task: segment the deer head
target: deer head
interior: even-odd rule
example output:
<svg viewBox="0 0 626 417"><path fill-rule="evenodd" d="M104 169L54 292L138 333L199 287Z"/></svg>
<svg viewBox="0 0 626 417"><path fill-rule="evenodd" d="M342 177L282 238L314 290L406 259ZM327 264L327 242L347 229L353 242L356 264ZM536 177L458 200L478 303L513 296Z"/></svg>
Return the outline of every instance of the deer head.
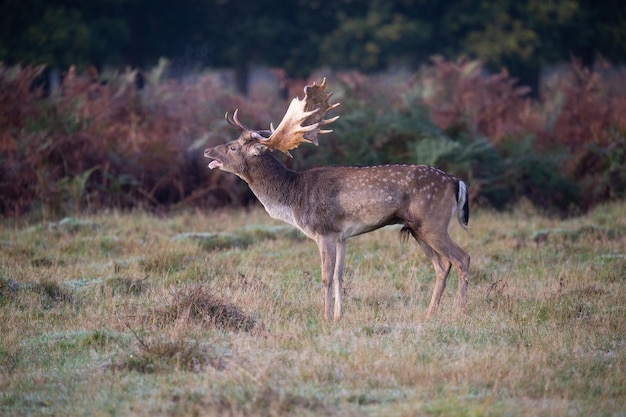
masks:
<svg viewBox="0 0 626 417"><path fill-rule="evenodd" d="M304 88L304 99L294 98L291 102L282 120L275 129L272 123L269 130L253 130L245 126L238 118L238 109L234 111L233 116L225 115L227 122L241 131L240 137L234 141L206 150L205 157L214 159L208 166L212 169L217 168L237 174L245 180L245 158L258 156L269 150L277 149L291 157L290 151L304 142L318 145L318 135L332 132L332 130L321 129L322 127L333 122L339 118L339 115L328 119L323 119L329 111L337 107L340 103L330 104L329 99L332 94L325 92L326 78L318 86L315 82Z"/></svg>

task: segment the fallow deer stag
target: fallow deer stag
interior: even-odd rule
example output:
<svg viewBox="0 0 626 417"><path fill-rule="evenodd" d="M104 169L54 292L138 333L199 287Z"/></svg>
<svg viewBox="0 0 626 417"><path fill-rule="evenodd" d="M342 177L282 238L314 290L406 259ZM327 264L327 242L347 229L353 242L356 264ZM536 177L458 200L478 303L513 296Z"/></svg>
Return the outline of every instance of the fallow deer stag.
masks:
<svg viewBox="0 0 626 417"><path fill-rule="evenodd" d="M321 129L339 117L324 119L327 113L340 104L329 104L330 94L325 93L326 79L319 85L313 84L304 88L305 99L294 98L280 124L275 128L270 124L270 130L251 130L239 121L237 109L231 117L226 114L227 122L242 131L238 139L206 150L203 155L212 160L208 166L236 174L245 181L269 214L296 227L318 244L321 260L321 272L324 289L324 314L326 319L340 320L342 310L342 277L344 266L347 239L391 224L402 224L402 231L413 236L431 261L436 272L436 284L427 312L427 317L433 316L437 311L450 269L454 266L458 275L457 309L459 313L465 312L469 275L470 256L451 239L448 233L449 224L455 213L461 226L466 230L469 217L468 192L465 183L451 175L426 165L393 165L366 167L321 167L298 172L289 169L269 152L275 148L287 154L303 142L318 143L317 136L332 131Z"/></svg>

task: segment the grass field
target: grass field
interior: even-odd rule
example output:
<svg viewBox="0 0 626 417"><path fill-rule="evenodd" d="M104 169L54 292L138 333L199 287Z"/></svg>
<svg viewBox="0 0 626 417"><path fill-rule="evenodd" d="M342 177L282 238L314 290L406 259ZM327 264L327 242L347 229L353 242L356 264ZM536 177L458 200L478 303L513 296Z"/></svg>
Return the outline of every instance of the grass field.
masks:
<svg viewBox="0 0 626 417"><path fill-rule="evenodd" d="M521 204L513 213L473 212L468 233L453 223L450 233L472 256L468 312L463 318L453 314L457 275L451 274L438 317L428 322L423 319L435 283L432 267L414 242L401 242L398 229L388 228L353 239L348 246L345 279L344 318L338 323L324 322L318 252L314 243L258 210L231 213L188 212L162 217L141 213L107 213L24 226L5 219L0 227L0 415L115 416L284 416L288 415L389 416L626 416L626 203L615 203L571 220L550 219Z"/></svg>

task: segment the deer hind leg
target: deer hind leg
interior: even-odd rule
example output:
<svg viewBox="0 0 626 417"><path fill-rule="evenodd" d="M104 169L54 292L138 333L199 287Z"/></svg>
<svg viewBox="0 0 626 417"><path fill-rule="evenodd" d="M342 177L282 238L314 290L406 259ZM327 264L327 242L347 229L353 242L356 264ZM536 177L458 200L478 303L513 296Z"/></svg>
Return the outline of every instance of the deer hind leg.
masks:
<svg viewBox="0 0 626 417"><path fill-rule="evenodd" d="M455 248L455 256L456 262L455 266L457 270L458 280L457 303L457 313L462 314L466 314L467 299L467 295L469 283L469 276L470 256L462 249L453 243Z"/></svg>
<svg viewBox="0 0 626 417"><path fill-rule="evenodd" d="M436 281L435 286L427 312L427 318L432 318L436 313L438 309L443 292L446 286L446 282L452 265L448 260L444 258L430 246L426 243L418 240L419 243L426 255L431 261L434 267L436 276Z"/></svg>
<svg viewBox="0 0 626 417"><path fill-rule="evenodd" d="M442 258L444 258L455 267L458 277L458 286L456 302L457 302L457 314L463 314L466 310L468 285L469 285L469 274L470 256L453 241L446 232L444 239L436 239L431 246Z"/></svg>

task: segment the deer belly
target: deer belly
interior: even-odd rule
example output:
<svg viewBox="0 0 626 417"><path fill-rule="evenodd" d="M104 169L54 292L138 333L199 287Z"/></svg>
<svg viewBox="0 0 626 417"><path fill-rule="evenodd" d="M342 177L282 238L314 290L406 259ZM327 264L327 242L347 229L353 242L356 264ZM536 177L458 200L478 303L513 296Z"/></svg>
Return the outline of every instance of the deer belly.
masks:
<svg viewBox="0 0 626 417"><path fill-rule="evenodd" d="M379 224L357 223L349 223L344 225L342 229L341 238L344 239L373 231L383 226L383 223Z"/></svg>

